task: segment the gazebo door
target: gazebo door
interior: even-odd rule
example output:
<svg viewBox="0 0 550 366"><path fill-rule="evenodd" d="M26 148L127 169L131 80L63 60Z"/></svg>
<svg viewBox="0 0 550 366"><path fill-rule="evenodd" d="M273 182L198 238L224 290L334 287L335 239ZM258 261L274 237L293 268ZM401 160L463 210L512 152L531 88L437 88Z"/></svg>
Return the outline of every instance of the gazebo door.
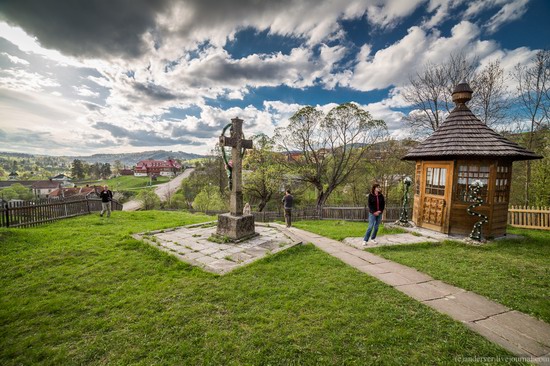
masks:
<svg viewBox="0 0 550 366"><path fill-rule="evenodd" d="M450 201L452 186L450 183L452 175L452 162L424 162L423 167L423 176L420 195L421 209L419 217L419 226L447 233L449 227L448 220L448 216L447 212Z"/></svg>

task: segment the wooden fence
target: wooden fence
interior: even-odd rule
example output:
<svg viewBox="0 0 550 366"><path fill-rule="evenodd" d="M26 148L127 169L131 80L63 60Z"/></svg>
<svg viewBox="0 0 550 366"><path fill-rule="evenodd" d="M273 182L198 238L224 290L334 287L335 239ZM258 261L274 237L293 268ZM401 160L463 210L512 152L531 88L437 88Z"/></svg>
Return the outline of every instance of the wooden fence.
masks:
<svg viewBox="0 0 550 366"><path fill-rule="evenodd" d="M546 207L532 207L510 206L508 212L508 224L515 227L537 229L550 230L550 208Z"/></svg>
<svg viewBox="0 0 550 366"><path fill-rule="evenodd" d="M93 212L102 211L101 199L79 198L77 199L67 199L61 200L57 199L34 201L18 201L0 204L0 227L29 227L38 225L44 223L66 218L89 214ZM122 205L116 201L112 201L112 210L122 210Z"/></svg>
<svg viewBox="0 0 550 366"><path fill-rule="evenodd" d="M325 207L319 212L315 206L300 208L294 208L292 211L292 221L309 220L333 220L356 221L368 221L368 210L365 206L357 207ZM277 211L273 211L251 212L255 217L255 222L263 222L284 221L284 211L281 209ZM393 222L398 220L403 206L387 206L382 219L383 222ZM206 211L188 210L191 212L203 212L209 215L217 215L228 211ZM412 216L412 208L409 208L409 220Z"/></svg>

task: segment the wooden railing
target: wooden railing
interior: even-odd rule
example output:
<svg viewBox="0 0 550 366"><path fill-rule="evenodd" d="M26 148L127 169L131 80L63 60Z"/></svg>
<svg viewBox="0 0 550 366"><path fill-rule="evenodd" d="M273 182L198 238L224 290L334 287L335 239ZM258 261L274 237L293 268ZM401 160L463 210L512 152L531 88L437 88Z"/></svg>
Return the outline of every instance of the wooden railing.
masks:
<svg viewBox="0 0 550 366"><path fill-rule="evenodd" d="M515 227L537 229L550 230L550 208L546 207L532 207L510 206L508 212L508 224Z"/></svg>
<svg viewBox="0 0 550 366"><path fill-rule="evenodd" d="M0 227L29 227L38 225L44 223L66 218L89 214L93 212L101 211L102 207L101 200L93 198L80 198L76 199L57 199L33 201L19 201L0 204ZM116 201L113 201L111 206L112 210L122 210L122 205Z"/></svg>
<svg viewBox="0 0 550 366"><path fill-rule="evenodd" d="M310 206L306 207L297 207L292 210L292 221L309 220L333 220L356 221L368 221L368 210L365 206L355 207L325 207L319 212L315 206ZM277 211L273 211L251 212L255 217L255 222L263 222L284 221L284 212L282 209ZM402 206L386 206L382 220L385 222L393 222L399 219L402 208ZM228 212L226 211L210 211L188 210L191 212L203 212L209 215L215 215ZM412 208L409 208L409 219L412 218Z"/></svg>

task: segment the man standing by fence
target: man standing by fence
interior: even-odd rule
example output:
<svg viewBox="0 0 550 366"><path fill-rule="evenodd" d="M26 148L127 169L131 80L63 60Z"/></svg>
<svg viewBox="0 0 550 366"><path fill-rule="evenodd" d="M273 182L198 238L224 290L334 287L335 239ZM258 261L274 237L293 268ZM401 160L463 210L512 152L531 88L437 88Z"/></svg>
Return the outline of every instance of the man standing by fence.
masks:
<svg viewBox="0 0 550 366"><path fill-rule="evenodd" d="M290 189L286 189L285 195L282 200L284 208L284 213L285 217L286 227L291 227L291 218L293 202L293 197L291 194Z"/></svg>
<svg viewBox="0 0 550 366"><path fill-rule="evenodd" d="M99 195L101 199L102 203L102 209L100 215L102 217L106 210L107 214L107 217L110 217L111 211L111 203L113 196L112 192L109 190L107 185L105 185Z"/></svg>

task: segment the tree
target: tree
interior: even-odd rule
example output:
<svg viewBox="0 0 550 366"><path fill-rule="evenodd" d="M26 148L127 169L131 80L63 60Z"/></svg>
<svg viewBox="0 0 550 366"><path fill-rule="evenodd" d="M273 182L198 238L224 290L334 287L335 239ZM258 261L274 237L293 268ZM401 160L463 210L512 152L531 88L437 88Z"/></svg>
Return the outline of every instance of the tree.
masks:
<svg viewBox="0 0 550 366"><path fill-rule="evenodd" d="M486 65L474 78L470 84L474 92L472 100L469 105L474 114L478 117L488 126L492 126L499 123L503 123L507 119L508 111L511 106L509 92L506 83L506 79L504 71L500 65L500 61L493 61Z"/></svg>
<svg viewBox="0 0 550 366"><path fill-rule="evenodd" d="M550 50L540 50L530 64L526 65L517 65L512 75L517 83L517 92L518 100L524 115L528 121L528 132L526 146L529 150L537 150L535 137L537 132L547 127L549 123L550 103ZM526 161L525 168L524 205L530 205L530 195L531 175L532 161Z"/></svg>
<svg viewBox="0 0 550 366"><path fill-rule="evenodd" d="M72 176L77 179L82 179L85 177L85 173L84 166L82 161L78 159L74 159L72 164L71 173Z"/></svg>
<svg viewBox="0 0 550 366"><path fill-rule="evenodd" d="M309 183L315 187L317 194L317 206L320 210L332 192L347 179L367 152L369 145L378 140L386 130L385 122L381 120L374 120L368 112L351 103L346 103L335 107L326 115L322 111L310 106L302 108L291 117L289 125L286 129L279 128L276 132L276 140L280 142L280 148L287 154L287 158L282 163L288 171L296 175L298 180ZM294 158L297 152L299 157Z"/></svg>
<svg viewBox="0 0 550 366"><path fill-rule="evenodd" d="M451 55L449 60L441 64L428 63L422 72L413 77L409 78L410 84L403 89L402 97L415 108L404 120L412 129L415 133L420 135L433 132L443 123L445 117L454 107L452 100L452 93L456 85L464 81L468 82L474 91L470 105L471 109L485 123L489 126L498 122L505 118L510 104L504 71L498 61L490 62L479 72L474 71L477 59L467 60L463 54Z"/></svg>
<svg viewBox="0 0 550 366"><path fill-rule="evenodd" d="M18 193L13 189L14 188L8 187L1 190L0 191L0 196L3 200L8 201L14 199L18 199Z"/></svg>
<svg viewBox="0 0 550 366"><path fill-rule="evenodd" d="M283 168L279 161L281 156L273 151L275 144L273 140L264 134L260 134L253 137L254 145L254 149L246 152L243 168L251 171L245 175L243 190L247 196L258 201L258 211L262 211L271 199L274 193L280 190L282 186L282 179L284 172Z"/></svg>
<svg viewBox="0 0 550 366"><path fill-rule="evenodd" d="M450 58L447 62L440 64L427 63L421 73L418 73L414 76L409 77L410 84L404 88L402 95L405 100L415 108L404 120L412 129L415 133L422 134L429 133L435 131L443 121L445 114L450 112L454 106L451 96L454 87L463 80L470 80L474 72L474 61L467 61L464 55L460 54L452 54Z"/></svg>
<svg viewBox="0 0 550 366"><path fill-rule="evenodd" d="M99 163L97 161L96 163L89 165L88 174L90 176L95 179L99 179L101 175L101 167Z"/></svg>
<svg viewBox="0 0 550 366"><path fill-rule="evenodd" d="M216 186L221 196L222 196L227 186L227 176L224 171L221 157L215 157L217 158L206 159L201 163L197 163L195 169L188 178L183 180L181 184L181 188L186 201L191 208L195 198L200 192L204 186L209 185Z"/></svg>
<svg viewBox="0 0 550 366"><path fill-rule="evenodd" d="M211 185L206 185L195 198L193 202L193 208L197 210L203 211L216 210L223 210L227 207L223 200L219 191L215 186Z"/></svg>
<svg viewBox="0 0 550 366"><path fill-rule="evenodd" d="M114 165L114 171L116 174L120 174L120 172L123 168L123 165L120 160L115 160Z"/></svg>
<svg viewBox="0 0 550 366"><path fill-rule="evenodd" d="M154 191L153 189L143 189L138 193L136 197L138 201L142 202L142 209L147 210L152 210L160 207L160 199Z"/></svg>
<svg viewBox="0 0 550 366"><path fill-rule="evenodd" d="M32 191L28 188L24 187L23 185L19 183L15 183L10 186L10 187L13 191L17 193L17 199L25 200L29 200L33 199L33 195Z"/></svg>
<svg viewBox="0 0 550 366"><path fill-rule="evenodd" d="M110 177L112 173L111 168L109 163L104 163L106 164L101 164L100 169L100 175L102 179L106 179Z"/></svg>

